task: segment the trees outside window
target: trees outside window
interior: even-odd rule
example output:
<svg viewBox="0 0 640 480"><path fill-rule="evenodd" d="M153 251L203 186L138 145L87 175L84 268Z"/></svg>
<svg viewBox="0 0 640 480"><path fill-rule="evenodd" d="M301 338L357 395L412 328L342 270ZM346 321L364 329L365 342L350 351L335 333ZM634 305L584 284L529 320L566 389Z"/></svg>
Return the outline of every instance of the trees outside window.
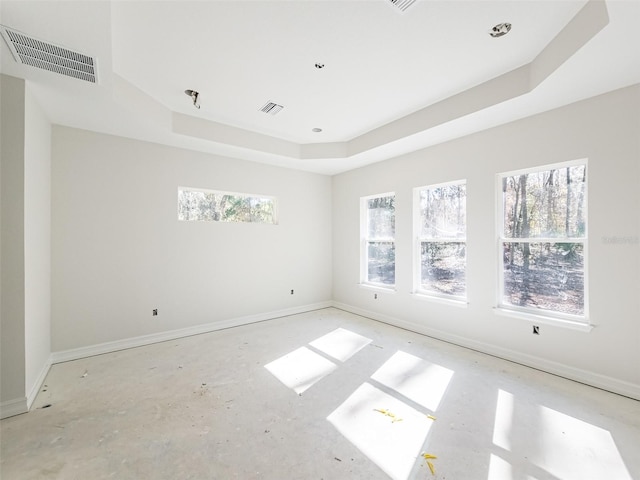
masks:
<svg viewBox="0 0 640 480"><path fill-rule="evenodd" d="M466 298L466 181L458 181L450 183L416 188L414 192L414 212L416 212L416 256L418 264L416 271L415 290L419 293L424 293L453 298Z"/></svg>
<svg viewBox="0 0 640 480"><path fill-rule="evenodd" d="M276 203L274 198L270 197L190 188L180 187L178 191L178 220L185 221L246 222L276 224Z"/></svg>
<svg viewBox="0 0 640 480"><path fill-rule="evenodd" d="M586 316L585 293L585 264L587 232L586 217L587 206L586 185L587 166L584 162L548 166L543 169L501 174L501 215L499 248L501 264L500 306L526 310L557 317L585 321Z"/></svg>
<svg viewBox="0 0 640 480"><path fill-rule="evenodd" d="M361 231L362 242L361 249L361 275L363 283L389 287L395 286L395 194L390 193L380 195L361 198L361 216L362 220Z"/></svg>

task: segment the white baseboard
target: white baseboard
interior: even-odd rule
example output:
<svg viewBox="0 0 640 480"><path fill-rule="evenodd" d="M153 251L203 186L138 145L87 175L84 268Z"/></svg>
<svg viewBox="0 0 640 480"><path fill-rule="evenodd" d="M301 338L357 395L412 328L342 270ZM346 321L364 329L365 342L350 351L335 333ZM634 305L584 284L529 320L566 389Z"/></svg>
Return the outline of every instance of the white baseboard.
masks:
<svg viewBox="0 0 640 480"><path fill-rule="evenodd" d="M230 319L174 330L130 338L51 353L51 363L54 364L112 352L190 336L259 322L301 313L328 308L334 304L330 301L326 301L287 309Z"/></svg>
<svg viewBox="0 0 640 480"><path fill-rule="evenodd" d="M27 397L10 400L0 403L0 419L2 419L10 417L28 412L27 401Z"/></svg>
<svg viewBox="0 0 640 480"><path fill-rule="evenodd" d="M487 354L540 370L572 380L628 397L640 400L640 385L615 378L584 370L494 345L451 334L415 323L339 302L333 301L333 307L408 330Z"/></svg>
<svg viewBox="0 0 640 480"><path fill-rule="evenodd" d="M50 355L33 385L32 386L26 398L27 402L27 408L30 409L45 380L46 377L52 364L52 359L51 355Z"/></svg>

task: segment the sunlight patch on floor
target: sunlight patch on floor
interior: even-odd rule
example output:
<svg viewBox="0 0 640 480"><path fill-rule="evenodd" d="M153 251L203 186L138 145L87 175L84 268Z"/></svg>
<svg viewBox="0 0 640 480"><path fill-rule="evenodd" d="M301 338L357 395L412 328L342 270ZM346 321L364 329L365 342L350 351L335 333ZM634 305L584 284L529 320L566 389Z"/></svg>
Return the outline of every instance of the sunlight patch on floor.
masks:
<svg viewBox="0 0 640 480"><path fill-rule="evenodd" d="M355 446L394 480L406 480L414 465L433 422L425 414L421 413L399 400L368 383L364 383L343 403L327 417L328 421ZM388 412L394 416L383 413Z"/></svg>
<svg viewBox="0 0 640 480"><path fill-rule="evenodd" d="M508 451L511 451L511 433L514 410L514 395L499 388L493 434L493 443L498 446Z"/></svg>
<svg viewBox="0 0 640 480"><path fill-rule="evenodd" d="M497 400L493 436L493 444L499 448L498 455L491 454L488 480L512 480L523 478L535 480L535 477L525 474L543 470L557 479L601 479L632 480L620 453L610 432L597 426L545 406L519 401L512 393L499 389Z"/></svg>
<svg viewBox="0 0 640 480"><path fill-rule="evenodd" d="M431 411L436 411L448 387L454 372L439 365L428 362L420 358L402 351L398 351L370 377Z"/></svg>
<svg viewBox="0 0 640 480"><path fill-rule="evenodd" d="M537 434L540 438L539 443L545 447L531 456L532 462L558 478L602 479L609 478L619 480L632 480L612 437L609 431L544 406L540 406L540 428Z"/></svg>
<svg viewBox="0 0 640 480"><path fill-rule="evenodd" d="M266 365L265 368L269 371L285 385L300 394L336 369L337 365L318 354L305 347L301 347L296 350Z"/></svg>
<svg viewBox="0 0 640 480"><path fill-rule="evenodd" d="M339 328L311 342L310 345L328 355L340 361L344 362L350 358L367 345L372 342L372 340L358 334L342 328Z"/></svg>

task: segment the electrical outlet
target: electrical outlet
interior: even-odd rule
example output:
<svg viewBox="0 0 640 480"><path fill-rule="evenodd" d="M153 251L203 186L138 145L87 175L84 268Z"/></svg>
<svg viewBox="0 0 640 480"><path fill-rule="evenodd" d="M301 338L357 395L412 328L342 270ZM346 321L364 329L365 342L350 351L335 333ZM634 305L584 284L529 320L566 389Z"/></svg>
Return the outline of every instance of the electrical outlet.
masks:
<svg viewBox="0 0 640 480"><path fill-rule="evenodd" d="M540 330L539 326L535 325L534 324L532 333L535 335L540 335Z"/></svg>
<svg viewBox="0 0 640 480"><path fill-rule="evenodd" d="M294 295L294 289L291 289L291 290L290 294L293 295Z"/></svg>
<svg viewBox="0 0 640 480"><path fill-rule="evenodd" d="M376 293L374 293L374 299L378 299L378 294Z"/></svg>
<svg viewBox="0 0 640 480"><path fill-rule="evenodd" d="M152 316L157 316L158 314L158 309L153 309L152 314Z"/></svg>

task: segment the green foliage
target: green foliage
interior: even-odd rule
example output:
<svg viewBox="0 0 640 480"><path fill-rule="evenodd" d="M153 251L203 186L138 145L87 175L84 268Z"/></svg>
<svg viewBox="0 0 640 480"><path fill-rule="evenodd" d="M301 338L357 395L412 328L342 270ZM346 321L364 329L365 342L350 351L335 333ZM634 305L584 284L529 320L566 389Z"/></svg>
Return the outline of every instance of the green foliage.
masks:
<svg viewBox="0 0 640 480"><path fill-rule="evenodd" d="M275 201L270 198L256 197L244 195L237 195L218 192L181 189L178 195L178 220L197 221L248 222L257 223L275 223Z"/></svg>

